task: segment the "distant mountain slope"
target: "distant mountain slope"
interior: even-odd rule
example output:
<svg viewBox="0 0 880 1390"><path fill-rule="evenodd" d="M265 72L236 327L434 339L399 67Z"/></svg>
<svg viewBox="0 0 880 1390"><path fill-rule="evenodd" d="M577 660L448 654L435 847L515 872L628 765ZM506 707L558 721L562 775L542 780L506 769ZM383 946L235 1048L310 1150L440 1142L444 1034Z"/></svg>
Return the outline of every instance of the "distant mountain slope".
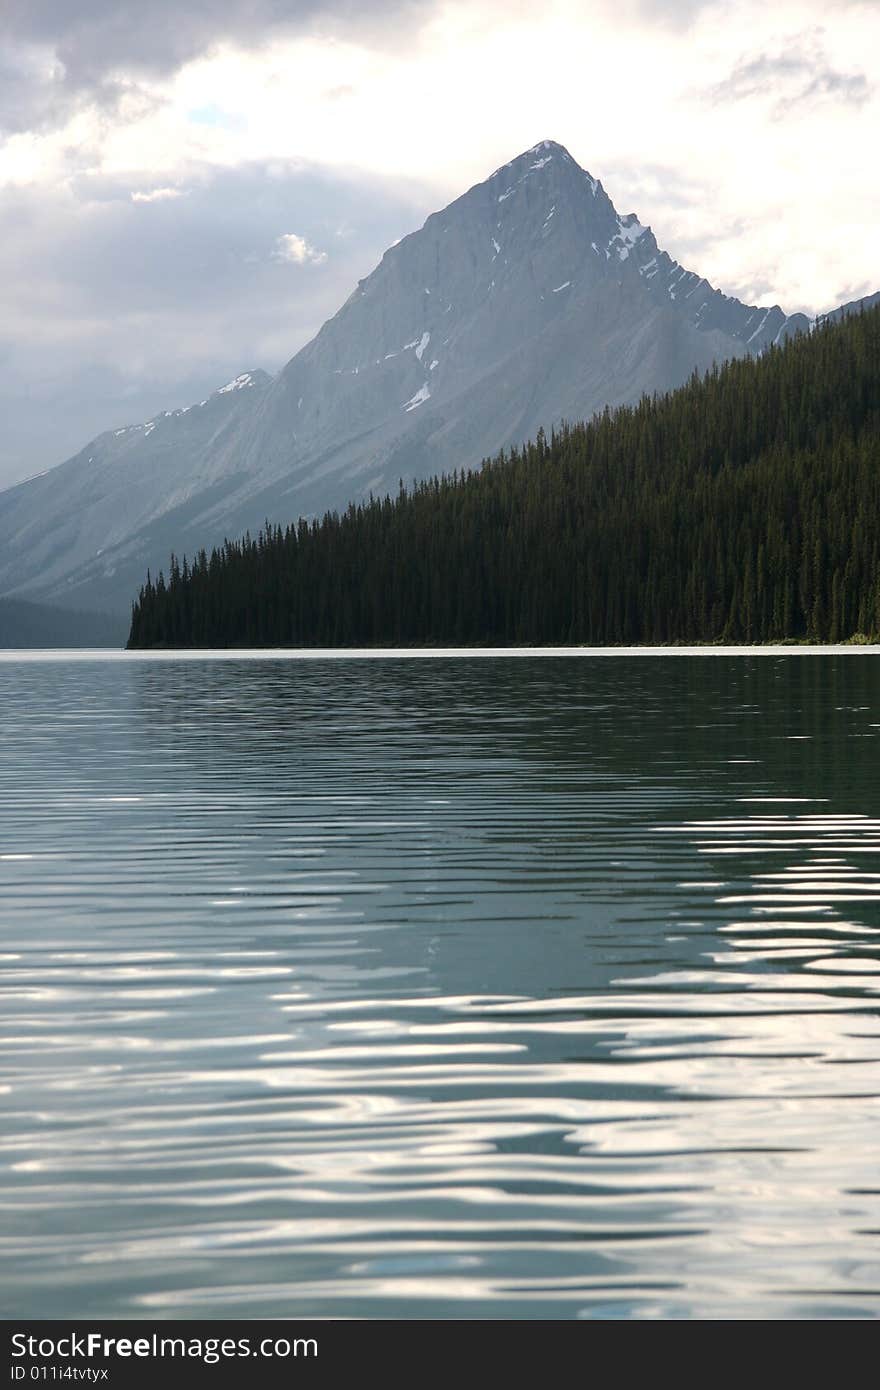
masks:
<svg viewBox="0 0 880 1390"><path fill-rule="evenodd" d="M872 308L880 304L880 291L873 294L844 304L826 314L820 316L821 320L831 321Z"/></svg>
<svg viewBox="0 0 880 1390"><path fill-rule="evenodd" d="M125 642L128 626L124 617L114 614L79 612L21 600L0 598L0 649L57 648L78 647L121 648Z"/></svg>
<svg viewBox="0 0 880 1390"><path fill-rule="evenodd" d="M264 371L243 374L194 407L161 415L146 423L105 432L65 463L0 493L0 592L38 595L65 606L102 609L123 614L131 602L130 575L117 573L117 558L133 546L132 537L148 534L151 526L169 519L171 534L186 528L187 509L198 495L197 511L208 500L236 486L231 474L211 467L241 430L272 380ZM133 553L143 553L135 541Z"/></svg>
<svg viewBox="0 0 880 1390"><path fill-rule="evenodd" d="M820 642L880 636L880 306L861 314L842 316L759 357L733 361L672 393L556 432L467 476L421 484L414 492L234 545L141 591L131 630L131 646L355 646L379 644L595 644L806 639Z"/></svg>
<svg viewBox="0 0 880 1390"><path fill-rule="evenodd" d="M760 350L809 325L805 317L741 304L674 262L633 214L620 217L600 184L560 146L546 141L498 170L391 248L335 315L274 379L248 372L197 407L101 437L62 467L0 495L0 592L33 593L67 604L124 611L148 567L167 566L169 551L190 552L271 520L318 514L372 493L396 492L399 478L409 480L470 465L551 425L674 386L712 363Z"/></svg>

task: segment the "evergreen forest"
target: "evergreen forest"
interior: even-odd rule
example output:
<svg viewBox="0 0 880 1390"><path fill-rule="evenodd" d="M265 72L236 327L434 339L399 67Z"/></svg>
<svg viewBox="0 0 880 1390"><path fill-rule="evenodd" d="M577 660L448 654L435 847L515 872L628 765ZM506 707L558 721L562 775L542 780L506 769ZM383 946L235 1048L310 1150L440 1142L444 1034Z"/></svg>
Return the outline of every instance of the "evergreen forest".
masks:
<svg viewBox="0 0 880 1390"><path fill-rule="evenodd" d="M181 561L172 557L168 575L148 576L133 607L129 647L156 647L757 643L788 640L823 642L880 638L880 307L820 325L759 356L733 360L667 395L605 412L586 423L567 424L471 469L423 482L316 519L278 525Z"/></svg>

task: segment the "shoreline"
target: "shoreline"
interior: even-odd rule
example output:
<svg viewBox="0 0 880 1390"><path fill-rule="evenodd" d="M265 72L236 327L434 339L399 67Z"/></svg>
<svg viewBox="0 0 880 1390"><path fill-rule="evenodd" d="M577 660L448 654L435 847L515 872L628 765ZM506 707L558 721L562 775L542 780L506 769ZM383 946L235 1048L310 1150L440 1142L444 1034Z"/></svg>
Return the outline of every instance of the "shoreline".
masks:
<svg viewBox="0 0 880 1390"><path fill-rule="evenodd" d="M566 658L661 657L701 656L708 657L777 656L880 655L880 644L856 643L826 644L780 643L755 645L669 645L590 647L586 646L434 647L260 648L149 648L128 650L123 648L0 648L0 662L99 661L121 662L270 660L275 661L488 659Z"/></svg>

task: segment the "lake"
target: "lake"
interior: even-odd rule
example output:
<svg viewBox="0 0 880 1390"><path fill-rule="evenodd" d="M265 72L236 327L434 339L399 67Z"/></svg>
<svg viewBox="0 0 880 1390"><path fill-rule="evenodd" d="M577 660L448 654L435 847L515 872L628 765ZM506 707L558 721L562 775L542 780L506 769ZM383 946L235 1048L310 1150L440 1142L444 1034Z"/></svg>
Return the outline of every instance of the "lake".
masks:
<svg viewBox="0 0 880 1390"><path fill-rule="evenodd" d="M871 653L652 654L347 658L4 653L0 659L0 1243L3 1316L72 1317L875 1317L880 1310L880 658Z"/></svg>

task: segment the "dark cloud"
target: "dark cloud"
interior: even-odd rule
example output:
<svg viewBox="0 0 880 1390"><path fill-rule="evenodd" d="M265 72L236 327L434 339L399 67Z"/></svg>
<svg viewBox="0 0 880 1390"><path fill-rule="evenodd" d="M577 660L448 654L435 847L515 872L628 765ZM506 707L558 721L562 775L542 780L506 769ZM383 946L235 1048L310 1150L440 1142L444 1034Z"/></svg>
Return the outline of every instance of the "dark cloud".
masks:
<svg viewBox="0 0 880 1390"><path fill-rule="evenodd" d="M410 42L414 31L429 21L442 0L2 0L2 31L0 35L0 130L17 131L44 127L63 120L84 101L115 110L121 97L145 79L167 77L189 61L229 41L248 48L280 35L315 31L400 48ZM730 0L593 0L597 11L611 13L620 23L686 29L706 10L718 11L721 18ZM523 0L474 0L474 10L501 22L511 9L526 14L532 8ZM801 0L807 13L856 7L863 0Z"/></svg>
<svg viewBox="0 0 880 1390"><path fill-rule="evenodd" d="M258 366L275 371L322 325L394 239L419 226L436 201L436 193L419 187L333 175L316 168L271 163L228 171L207 171L174 191L180 195L133 201L132 193L151 195L156 186L83 176L64 188L7 188L0 212L0 278L5 310L0 325L0 410L5 422L0 444L0 486L64 459L103 429L147 419L155 412L193 403L242 370ZM278 238L293 235L327 256L323 261L278 258Z"/></svg>
<svg viewBox="0 0 880 1390"><path fill-rule="evenodd" d="M419 19L430 6L415 0L221 0L103 0L4 0L3 31L8 38L51 48L63 64L71 82L92 84L113 69L158 74L167 73L228 39L247 44L262 42L274 33L315 27L366 34L399 25L402 18Z"/></svg>
<svg viewBox="0 0 880 1390"><path fill-rule="evenodd" d="M81 105L98 105L119 118L126 99L147 80L168 77L186 63L229 41L243 47L257 46L274 37L310 32L340 36L401 50L440 7L442 0L2 0L2 30L0 34L0 133L45 128L62 123ZM685 30L706 11L717 11L722 19L729 0L594 0L595 11L610 14L622 25L648 25ZM528 14L533 7L524 0L474 0L474 11L501 23L511 12ZM801 0L807 13L855 7L861 0ZM846 83L846 75L830 74L825 88L819 73L814 95L833 95L836 78ZM730 75L733 87L750 81L747 63L743 72ZM751 75L759 82L762 72Z"/></svg>
<svg viewBox="0 0 880 1390"><path fill-rule="evenodd" d="M709 94L714 102L735 102L754 99L773 98L773 114L781 118L795 106L811 105L824 100L860 105L870 97L872 89L864 73L839 71L829 63L821 42L821 36L802 36L786 45L784 51L760 54L741 61L724 81L712 88Z"/></svg>
<svg viewBox="0 0 880 1390"><path fill-rule="evenodd" d="M381 42L392 39L399 45L433 10L432 0L223 0L54 0L3 0L2 35L0 54L0 130L13 131L42 128L65 119L84 102L116 110L120 99L143 79L169 76L185 63L229 41L245 46L257 45L277 35L317 31Z"/></svg>

